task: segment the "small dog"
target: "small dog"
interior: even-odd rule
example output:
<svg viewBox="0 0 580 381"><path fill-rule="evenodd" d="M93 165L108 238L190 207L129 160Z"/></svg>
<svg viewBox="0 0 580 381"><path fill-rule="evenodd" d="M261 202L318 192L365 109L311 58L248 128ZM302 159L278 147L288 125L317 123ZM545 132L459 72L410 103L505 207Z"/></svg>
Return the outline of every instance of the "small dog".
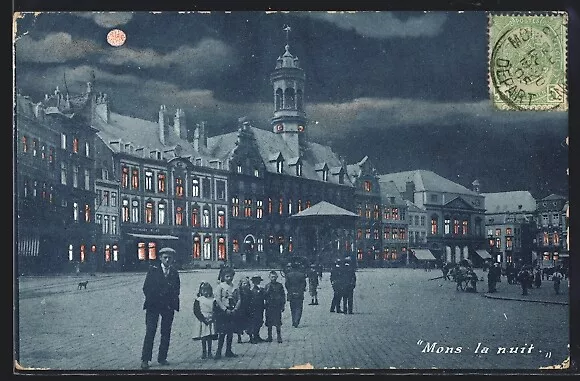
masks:
<svg viewBox="0 0 580 381"><path fill-rule="evenodd" d="M79 290L83 288L86 289L87 287L88 281L82 281L84 282L79 282L78 284L78 288Z"/></svg>

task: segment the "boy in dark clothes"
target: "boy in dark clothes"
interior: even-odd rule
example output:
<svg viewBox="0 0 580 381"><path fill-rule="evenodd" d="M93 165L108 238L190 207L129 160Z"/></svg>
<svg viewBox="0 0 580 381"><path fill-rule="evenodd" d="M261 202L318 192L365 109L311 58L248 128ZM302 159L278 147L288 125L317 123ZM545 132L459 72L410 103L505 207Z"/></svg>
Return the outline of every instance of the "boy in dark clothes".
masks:
<svg viewBox="0 0 580 381"><path fill-rule="evenodd" d="M276 327L277 339L277 343L282 343L281 331L282 319L282 313L285 309L286 297L284 286L277 281L278 274L274 270L269 273L270 282L264 287L265 315L265 324L268 330L268 336L266 340L268 342L272 342L272 327Z"/></svg>
<svg viewBox="0 0 580 381"><path fill-rule="evenodd" d="M313 264L310 269L308 273L308 280L309 292L311 297L311 301L310 305L318 305L318 299L317 290L319 283L319 274L315 264Z"/></svg>

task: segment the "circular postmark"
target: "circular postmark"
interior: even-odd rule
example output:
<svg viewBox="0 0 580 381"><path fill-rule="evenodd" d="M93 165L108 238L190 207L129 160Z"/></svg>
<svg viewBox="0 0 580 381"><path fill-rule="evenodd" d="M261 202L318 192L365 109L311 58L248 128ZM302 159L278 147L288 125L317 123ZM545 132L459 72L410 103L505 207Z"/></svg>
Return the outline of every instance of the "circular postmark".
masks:
<svg viewBox="0 0 580 381"><path fill-rule="evenodd" d="M500 35L492 50L490 66L490 74L495 94L509 108L517 110L529 110L558 108L564 97L563 61L561 42L559 36L550 26L539 23L514 24Z"/></svg>
<svg viewBox="0 0 580 381"><path fill-rule="evenodd" d="M126 35L122 30L118 29L114 29L110 31L109 31L107 35L107 41L111 46L118 47L124 44L126 40Z"/></svg>

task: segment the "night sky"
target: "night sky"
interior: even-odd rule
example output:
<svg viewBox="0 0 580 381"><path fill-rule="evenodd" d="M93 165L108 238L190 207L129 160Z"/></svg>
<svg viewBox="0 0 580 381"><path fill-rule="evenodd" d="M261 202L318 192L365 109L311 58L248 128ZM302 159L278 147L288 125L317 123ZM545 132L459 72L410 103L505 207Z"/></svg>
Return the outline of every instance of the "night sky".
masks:
<svg viewBox="0 0 580 381"><path fill-rule="evenodd" d="M307 129L310 139L331 146L351 164L368 155L380 173L418 169L430 170L467 187L478 177L484 192L528 190L538 199L552 193L568 196L568 151L564 142L568 132L568 114L564 112L511 112L494 110L489 99L487 84L487 15L483 12L361 12L351 13L301 12L277 13L235 11L203 13L42 13L36 16L29 14L18 20L15 49L16 87L37 102L58 86L72 93L82 92L94 71L97 90L108 94L112 112L155 121L161 103L173 111L178 107L184 109L189 127L204 119L210 136L236 130L238 117L247 116L259 128L270 129L269 119L273 111L273 99L269 76L286 43L285 25L290 25L289 41L291 53L298 56L306 73L305 108L309 122ZM127 36L126 44L114 48L106 42L106 35L113 28L123 29Z"/></svg>

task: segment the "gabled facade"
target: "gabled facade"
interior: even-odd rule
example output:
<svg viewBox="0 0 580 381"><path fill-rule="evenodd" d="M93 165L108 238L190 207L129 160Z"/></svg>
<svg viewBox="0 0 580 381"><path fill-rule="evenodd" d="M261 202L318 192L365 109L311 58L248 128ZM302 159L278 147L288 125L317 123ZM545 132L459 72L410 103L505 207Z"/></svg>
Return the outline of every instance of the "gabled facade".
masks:
<svg viewBox="0 0 580 381"><path fill-rule="evenodd" d="M485 199L486 212L485 216L486 234L488 241L488 251L491 255L493 262L500 263L504 268L511 263L517 264L518 269L521 264L532 264L533 242L535 238L535 223L536 201L528 191L509 191L511 192L482 193Z"/></svg>
<svg viewBox="0 0 580 381"><path fill-rule="evenodd" d="M566 214L568 203L567 199L563 196L554 194L550 195L537 201L536 208L536 251L537 255L535 259L540 267L551 267L568 264L569 253L567 242L567 238L568 218Z"/></svg>
<svg viewBox="0 0 580 381"><path fill-rule="evenodd" d="M426 210L428 228L427 247L441 263L449 262L456 263L463 259L470 259L476 264L482 260L476 251L485 248L484 221L485 214L484 197L480 194L461 185L444 178L430 171L422 170L416 170L379 175L380 183L392 181L405 199Z"/></svg>

